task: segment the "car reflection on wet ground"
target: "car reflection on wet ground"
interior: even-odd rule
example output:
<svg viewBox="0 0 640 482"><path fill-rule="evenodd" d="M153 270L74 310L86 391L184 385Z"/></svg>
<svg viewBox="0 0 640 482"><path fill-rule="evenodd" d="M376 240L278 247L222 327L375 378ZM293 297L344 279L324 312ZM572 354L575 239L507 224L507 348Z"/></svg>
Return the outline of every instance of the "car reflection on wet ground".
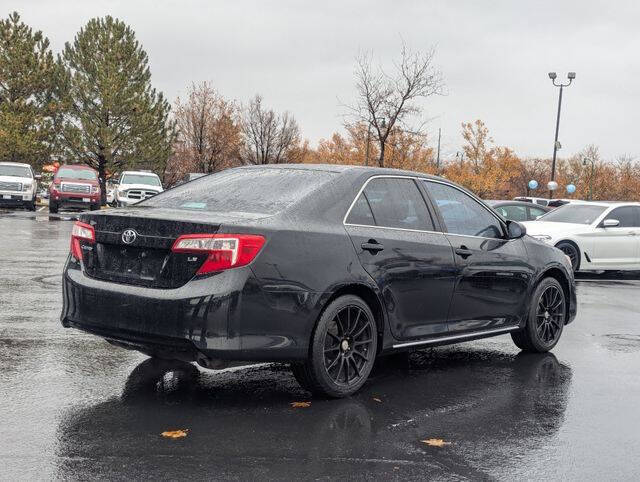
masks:
<svg viewBox="0 0 640 482"><path fill-rule="evenodd" d="M639 413L640 385L637 374L640 367L639 274L578 276L579 313L552 354L536 355L518 353L508 336L382 358L361 393L344 400L316 400L299 387L285 365L269 364L212 372L179 362L159 362L59 325L61 268L67 253L72 216L18 213L0 214L0 307L0 384L3 393L0 398L2 479L178 479L309 479L332 477L367 479L514 479L632 479L640 468ZM186 437L174 440L161 437L163 430L188 429ZM448 444L434 448L422 440L442 439ZM294 408L291 402L310 401L310 406Z"/></svg>

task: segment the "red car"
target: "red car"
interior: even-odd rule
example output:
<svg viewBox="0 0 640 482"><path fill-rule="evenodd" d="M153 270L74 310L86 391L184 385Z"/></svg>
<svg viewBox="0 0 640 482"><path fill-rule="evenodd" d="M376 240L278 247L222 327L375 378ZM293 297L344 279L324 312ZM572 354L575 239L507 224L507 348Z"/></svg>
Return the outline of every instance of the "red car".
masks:
<svg viewBox="0 0 640 482"><path fill-rule="evenodd" d="M101 194L98 177L98 173L93 169L84 165L63 165L58 169L50 186L49 213L57 213L60 208L64 208L87 209L96 210L100 208Z"/></svg>

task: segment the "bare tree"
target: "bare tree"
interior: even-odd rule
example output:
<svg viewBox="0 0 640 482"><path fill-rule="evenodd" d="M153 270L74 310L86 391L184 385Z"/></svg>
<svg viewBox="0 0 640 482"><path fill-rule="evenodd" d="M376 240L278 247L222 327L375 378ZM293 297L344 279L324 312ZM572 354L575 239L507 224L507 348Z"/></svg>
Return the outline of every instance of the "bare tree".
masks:
<svg viewBox="0 0 640 482"><path fill-rule="evenodd" d="M224 99L207 81L199 84L192 84L189 90L187 98L183 103L179 98L176 102L176 112L175 116L179 130L178 145L183 163L191 164L185 168L209 174L231 166L237 160L242 138L237 106L231 101Z"/></svg>
<svg viewBox="0 0 640 482"><path fill-rule="evenodd" d="M300 136L298 124L293 116L287 112L278 115L273 110L264 108L261 95L256 95L244 109L242 121L242 131L244 135L244 142L241 151L241 161L246 164L266 164L296 162L300 151Z"/></svg>
<svg viewBox="0 0 640 482"><path fill-rule="evenodd" d="M380 67L372 67L372 53L360 53L356 59L356 89L358 98L355 104L347 106L355 122L362 122L371 127L374 140L379 146L379 166L384 167L386 142L393 129L400 129L417 135L422 131L423 125L416 128L409 125L410 119L421 114L422 108L417 101L421 98L425 98L442 93L443 87L442 75L433 65L434 49L424 52L411 52L403 42L399 59L394 63L395 67L393 75L389 75Z"/></svg>

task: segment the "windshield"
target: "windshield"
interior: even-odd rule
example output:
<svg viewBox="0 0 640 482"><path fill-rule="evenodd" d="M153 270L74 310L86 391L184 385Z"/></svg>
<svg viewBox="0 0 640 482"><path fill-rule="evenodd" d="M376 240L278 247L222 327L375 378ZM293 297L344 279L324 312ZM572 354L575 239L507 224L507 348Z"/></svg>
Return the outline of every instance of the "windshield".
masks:
<svg viewBox="0 0 640 482"><path fill-rule="evenodd" d="M0 176L23 177L32 178L31 169L25 166L7 165L0 165Z"/></svg>
<svg viewBox="0 0 640 482"><path fill-rule="evenodd" d="M538 218L538 220L551 222L555 222L579 224L583 224L588 225L594 222L607 208L606 206L579 204L567 204L556 209Z"/></svg>
<svg viewBox="0 0 640 482"><path fill-rule="evenodd" d="M189 209L216 212L234 212L268 214L274 214L284 209L294 202L302 198L331 179L334 174L328 172L297 169L232 169L202 177L157 195L137 204L148 206L182 209Z"/></svg>
<svg viewBox="0 0 640 482"><path fill-rule="evenodd" d="M56 177L59 178L68 178L84 180L96 180L97 178L96 174L94 171L87 169L77 169L61 167L57 170Z"/></svg>
<svg viewBox="0 0 640 482"><path fill-rule="evenodd" d="M124 174L121 181L121 184L143 184L145 185L161 187L161 183L159 178L155 175L133 174Z"/></svg>

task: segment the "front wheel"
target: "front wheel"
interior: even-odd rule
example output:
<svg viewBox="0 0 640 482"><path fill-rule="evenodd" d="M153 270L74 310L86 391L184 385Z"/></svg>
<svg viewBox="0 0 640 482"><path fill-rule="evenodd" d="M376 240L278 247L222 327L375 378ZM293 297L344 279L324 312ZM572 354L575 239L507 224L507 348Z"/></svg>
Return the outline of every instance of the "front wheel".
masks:
<svg viewBox="0 0 640 482"><path fill-rule="evenodd" d="M309 357L306 362L292 365L292 370L295 377L302 386L317 395L339 398L348 396L359 390L366 381L374 364L377 348L377 332L375 319L369 307L361 298L351 295L346 295L338 298L329 304L323 312L317 324L312 337Z"/></svg>
<svg viewBox="0 0 640 482"><path fill-rule="evenodd" d="M571 242L566 241L562 241L555 246L562 251L570 260L573 272L576 272L580 265L580 254L579 250L576 245Z"/></svg>
<svg viewBox="0 0 640 482"><path fill-rule="evenodd" d="M558 343L564 327L566 318L566 302L564 290L557 280L549 277L542 280L537 287L534 292L526 326L521 330L510 334L516 346L525 351L542 353L550 350Z"/></svg>
<svg viewBox="0 0 640 482"><path fill-rule="evenodd" d="M57 213L58 213L58 204L50 200L49 205L49 212L54 214Z"/></svg>

